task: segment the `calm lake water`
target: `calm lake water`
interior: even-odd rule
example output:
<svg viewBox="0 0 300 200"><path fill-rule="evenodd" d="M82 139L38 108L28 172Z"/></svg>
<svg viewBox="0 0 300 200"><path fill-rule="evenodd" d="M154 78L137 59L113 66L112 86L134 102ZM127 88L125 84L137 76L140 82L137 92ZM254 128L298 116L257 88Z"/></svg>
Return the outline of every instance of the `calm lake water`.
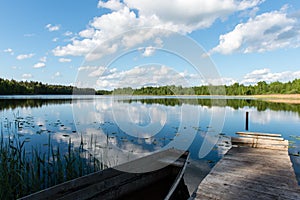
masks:
<svg viewBox="0 0 300 200"><path fill-rule="evenodd" d="M86 149L109 166L113 166L164 148L172 147L190 150L192 159L204 163L211 167L217 162L229 146L230 136L235 136L236 131L245 131L245 114L247 110L250 114L249 131L276 133L281 133L285 139L290 141L290 154L297 154L300 150L300 105L293 105L263 102L253 99L239 99L235 98L223 99L209 97L175 97L133 96L129 97L103 96L16 96L1 96L0 104L1 131L6 139L11 130L17 131L19 139L26 141L26 148L37 147L43 151L47 151L48 138L50 134L52 146L59 146L66 149L70 139L75 147L79 145L83 137ZM300 161L297 156L291 156L298 178L300 173Z"/></svg>

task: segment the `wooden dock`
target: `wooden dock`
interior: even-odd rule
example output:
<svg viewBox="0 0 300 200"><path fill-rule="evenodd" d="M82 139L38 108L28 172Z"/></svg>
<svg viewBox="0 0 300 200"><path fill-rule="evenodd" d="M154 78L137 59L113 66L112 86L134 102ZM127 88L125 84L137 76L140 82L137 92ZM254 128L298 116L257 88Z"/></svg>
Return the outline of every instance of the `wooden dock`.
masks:
<svg viewBox="0 0 300 200"><path fill-rule="evenodd" d="M300 199L300 191L292 165L288 153L287 141L281 138L281 135L277 134L251 133L247 132L239 132L238 134L243 137L233 138L232 139L233 146L217 164L200 184L195 195L195 199L218 199L222 200L243 199L262 199L266 200L270 199Z"/></svg>

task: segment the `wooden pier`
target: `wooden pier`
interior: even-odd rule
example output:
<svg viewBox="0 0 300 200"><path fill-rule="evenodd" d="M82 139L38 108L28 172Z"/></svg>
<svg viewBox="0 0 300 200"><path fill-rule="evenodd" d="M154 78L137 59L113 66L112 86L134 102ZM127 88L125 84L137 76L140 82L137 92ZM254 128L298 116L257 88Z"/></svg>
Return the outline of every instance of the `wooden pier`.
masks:
<svg viewBox="0 0 300 200"><path fill-rule="evenodd" d="M195 199L218 199L222 200L243 199L261 199L265 200L272 199L300 199L300 191L292 165L288 153L288 142L282 138L280 134L270 134L246 132L239 132L238 134L243 137L232 138L232 142L233 146L225 155L214 167L211 171L200 184L195 195Z"/></svg>

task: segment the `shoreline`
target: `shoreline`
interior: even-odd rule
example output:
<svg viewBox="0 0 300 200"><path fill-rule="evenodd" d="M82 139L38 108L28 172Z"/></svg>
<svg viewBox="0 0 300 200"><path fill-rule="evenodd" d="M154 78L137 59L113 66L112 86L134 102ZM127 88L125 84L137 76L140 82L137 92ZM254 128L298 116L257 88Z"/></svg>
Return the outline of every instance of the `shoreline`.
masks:
<svg viewBox="0 0 300 200"><path fill-rule="evenodd" d="M264 95L252 95L248 97L251 97L265 101L270 102L279 103L296 104L300 104L300 94L268 94Z"/></svg>
<svg viewBox="0 0 300 200"><path fill-rule="evenodd" d="M263 94L261 95L132 95L135 96L146 96L171 97L216 97L235 98L257 99L268 102L279 103L296 104L300 104L300 94ZM26 99L26 97L38 97L42 99L44 99L40 97L54 96L57 97L59 96L63 98L57 98L59 99L63 99L67 96L74 96L72 95L51 94L48 94L50 95L44 94L42 95L0 95L0 99ZM115 96L113 95L81 95L84 96ZM126 95L116 95L119 96L128 96Z"/></svg>

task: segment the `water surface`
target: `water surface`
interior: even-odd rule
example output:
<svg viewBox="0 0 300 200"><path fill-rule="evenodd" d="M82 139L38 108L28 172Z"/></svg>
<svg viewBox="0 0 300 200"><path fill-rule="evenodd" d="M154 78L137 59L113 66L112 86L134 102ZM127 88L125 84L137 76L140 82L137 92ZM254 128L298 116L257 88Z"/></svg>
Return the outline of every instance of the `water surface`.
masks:
<svg viewBox="0 0 300 200"><path fill-rule="evenodd" d="M230 136L235 136L236 131L245 131L245 113L250 112L250 118L249 131L276 133L281 133L285 139L290 141L290 154L297 155L300 150L300 105L294 105L265 102L253 99L222 98L206 96L208 97L140 96L123 97L109 96L78 96L74 97L66 95L58 96L1 96L0 103L1 133L7 138L13 129L21 140L26 140L26 147L30 149L32 145L46 151L49 135L54 146L59 146L66 149L69 141L75 146L79 146L83 137L86 149L107 165L112 166L122 163L139 156L144 155L166 148L173 147L181 149L188 149L191 153L191 158L212 167L229 147ZM214 146L204 155L199 152L207 136L211 136L210 141ZM291 156L297 176L299 174L300 162L297 156ZM219 142L214 145L215 141Z"/></svg>

